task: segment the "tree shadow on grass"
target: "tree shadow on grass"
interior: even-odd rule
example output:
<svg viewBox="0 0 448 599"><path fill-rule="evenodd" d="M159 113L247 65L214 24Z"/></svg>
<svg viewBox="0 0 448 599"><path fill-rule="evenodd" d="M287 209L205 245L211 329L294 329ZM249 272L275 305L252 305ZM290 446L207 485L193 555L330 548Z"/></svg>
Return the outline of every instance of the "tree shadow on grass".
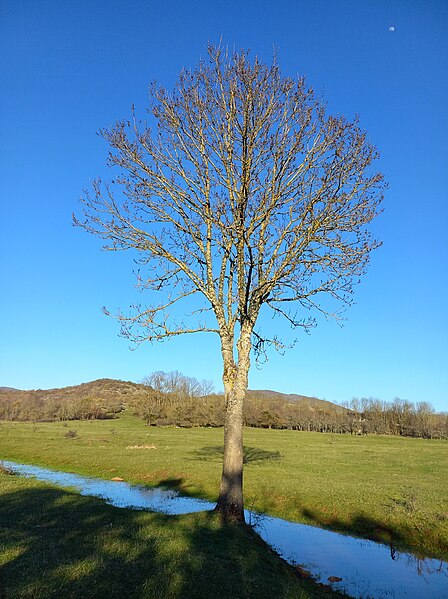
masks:
<svg viewBox="0 0 448 599"><path fill-rule="evenodd" d="M390 525L386 524L364 514L355 514L351 519L347 521L334 517L325 517L321 514L310 509L304 508L301 511L306 520L322 528L329 528L336 531L352 535L357 534L363 537L382 542L389 545L403 545L405 540L402 532Z"/></svg>
<svg viewBox="0 0 448 599"><path fill-rule="evenodd" d="M278 451L270 451L254 447L244 446L243 461L244 464L260 464L266 461L280 461L283 455ZM223 445L219 446L206 446L192 452L193 458L189 458L191 459L203 461L210 461L216 459L222 459L224 451Z"/></svg>
<svg viewBox="0 0 448 599"><path fill-rule="evenodd" d="M188 494L185 488L185 479L181 477L167 477L169 478L162 479L158 481L157 486L165 489L172 490L183 493L188 495Z"/></svg>
<svg viewBox="0 0 448 599"><path fill-rule="evenodd" d="M336 595L309 581L299 581L288 567L248 528L240 526L222 526L215 514L207 513L173 516L111 507L100 500L40 485L32 489L28 487L2 495L0 503L0 556L3 599L58 599L62 597L70 599L131 598L142 599L247 598L332 597Z"/></svg>

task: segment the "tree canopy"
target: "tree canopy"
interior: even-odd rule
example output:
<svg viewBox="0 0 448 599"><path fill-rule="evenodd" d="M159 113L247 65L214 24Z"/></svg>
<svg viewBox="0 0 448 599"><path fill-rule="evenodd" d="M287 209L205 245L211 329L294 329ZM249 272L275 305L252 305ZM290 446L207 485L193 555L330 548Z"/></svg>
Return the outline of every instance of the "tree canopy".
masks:
<svg viewBox="0 0 448 599"><path fill-rule="evenodd" d="M219 49L209 48L209 59L202 61L194 71L184 70L172 93L154 84L150 89L152 125L136 119L120 122L100 134L110 143L109 165L119 168L120 174L110 184L94 181L94 193L84 196L86 220L76 222L106 240L106 249L136 249L142 261L138 284L146 289L166 292L159 304L137 307L132 315L119 314L124 333L135 341L158 340L178 334L206 331L221 333L223 326L233 333L237 323L255 323L263 303L286 317L292 326L311 326L308 309L314 308L336 317L340 304L331 314L320 302L328 294L343 304L350 303L353 285L366 268L370 251L378 245L365 227L377 213L382 197L382 175L369 169L378 155L357 121L327 114L325 105L302 79L283 78L276 62L268 66L242 52L230 56ZM202 316L178 322L171 318L174 304L191 295L202 295L205 309L214 311L215 323ZM254 330L256 345L261 350L265 337ZM288 309L293 304L307 310L297 313Z"/></svg>

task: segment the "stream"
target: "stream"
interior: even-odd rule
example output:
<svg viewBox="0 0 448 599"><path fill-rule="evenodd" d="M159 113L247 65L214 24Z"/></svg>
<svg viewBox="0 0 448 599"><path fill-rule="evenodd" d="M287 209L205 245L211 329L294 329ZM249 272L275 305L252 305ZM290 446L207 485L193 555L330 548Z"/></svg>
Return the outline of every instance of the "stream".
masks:
<svg viewBox="0 0 448 599"><path fill-rule="evenodd" d="M252 524L257 533L282 557L291 564L300 566L320 582L329 584L329 578L341 579L330 583L333 588L343 591L352 597L362 599L448 599L448 562L432 559L421 559L411 554L401 552L382 544L268 516L246 511L246 521ZM0 460L1 465L19 475L35 478L58 486L74 488L83 495L98 497L117 507L144 509L175 515L214 509L214 504L203 500L179 495L176 491L159 488L148 488L130 484L93 478L4 460Z"/></svg>

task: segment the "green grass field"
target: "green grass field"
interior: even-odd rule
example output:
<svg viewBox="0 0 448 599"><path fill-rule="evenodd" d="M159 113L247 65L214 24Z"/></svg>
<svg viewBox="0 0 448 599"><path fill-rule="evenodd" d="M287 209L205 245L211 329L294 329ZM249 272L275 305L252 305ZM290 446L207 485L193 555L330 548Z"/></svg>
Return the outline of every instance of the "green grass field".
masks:
<svg viewBox="0 0 448 599"><path fill-rule="evenodd" d="M246 507L288 519L377 539L424 556L448 558L448 445L446 441L390 437L334 435L281 430L245 429L246 462L244 479ZM106 478L119 476L127 481L151 485L168 484L185 493L215 501L220 479L223 430L218 429L149 428L141 421L126 412L117 420L72 422L65 426L61 423L24 423L4 422L0 424L0 457L17 461ZM77 429L77 438L64 437L70 429Z"/></svg>

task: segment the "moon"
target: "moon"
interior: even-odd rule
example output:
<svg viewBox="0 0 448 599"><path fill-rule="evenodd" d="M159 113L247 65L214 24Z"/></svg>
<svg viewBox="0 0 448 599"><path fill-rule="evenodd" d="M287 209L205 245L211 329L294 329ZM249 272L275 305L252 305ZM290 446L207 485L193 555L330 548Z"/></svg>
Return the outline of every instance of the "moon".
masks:
<svg viewBox="0 0 448 599"><path fill-rule="evenodd" d="M395 27L393 26L391 26L387 29L391 32L394 32L395 31Z"/></svg>

